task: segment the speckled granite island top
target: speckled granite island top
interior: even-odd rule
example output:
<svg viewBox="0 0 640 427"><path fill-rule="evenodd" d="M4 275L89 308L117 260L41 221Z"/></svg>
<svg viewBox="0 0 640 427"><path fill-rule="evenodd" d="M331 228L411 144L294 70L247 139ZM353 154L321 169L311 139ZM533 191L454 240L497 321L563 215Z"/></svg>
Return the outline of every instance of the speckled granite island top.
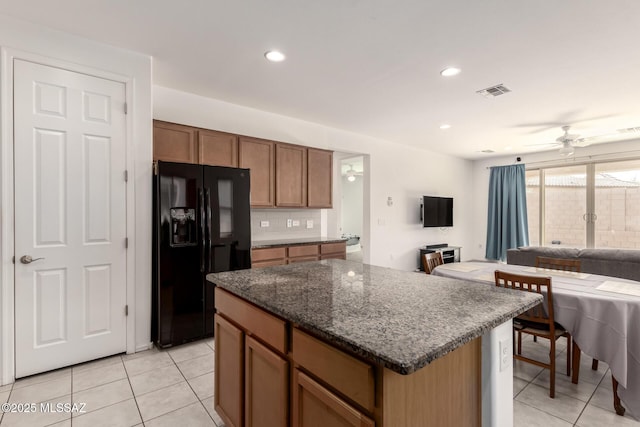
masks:
<svg viewBox="0 0 640 427"><path fill-rule="evenodd" d="M346 242L346 238L318 237L309 237L305 238L279 239L268 240L264 240L252 241L252 249L269 248L275 247L296 245L315 244L333 243Z"/></svg>
<svg viewBox="0 0 640 427"><path fill-rule="evenodd" d="M209 274L206 279L222 288L317 335L336 347L351 351L376 364L380 364L400 374L409 374L541 302L541 296L458 280L340 260L326 260L266 268Z"/></svg>

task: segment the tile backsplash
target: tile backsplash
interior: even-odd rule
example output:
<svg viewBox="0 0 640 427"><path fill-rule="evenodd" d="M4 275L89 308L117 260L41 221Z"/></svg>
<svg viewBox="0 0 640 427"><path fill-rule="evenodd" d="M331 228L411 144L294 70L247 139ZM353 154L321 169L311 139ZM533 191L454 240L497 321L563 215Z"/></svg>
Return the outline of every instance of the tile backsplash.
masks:
<svg viewBox="0 0 640 427"><path fill-rule="evenodd" d="M251 209L251 226L252 240L256 241L289 238L318 237L321 235L321 209L302 209L294 210L272 209ZM307 221L312 221L312 228L307 228ZM287 227L287 221L290 220L292 227ZM260 226L264 222L268 222L268 226Z"/></svg>

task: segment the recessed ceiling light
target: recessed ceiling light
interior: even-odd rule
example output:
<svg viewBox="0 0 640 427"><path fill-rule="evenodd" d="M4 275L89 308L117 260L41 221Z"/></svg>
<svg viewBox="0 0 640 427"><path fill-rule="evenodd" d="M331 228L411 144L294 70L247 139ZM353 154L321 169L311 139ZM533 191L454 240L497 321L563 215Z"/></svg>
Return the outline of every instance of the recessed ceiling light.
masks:
<svg viewBox="0 0 640 427"><path fill-rule="evenodd" d="M451 127L451 125L449 124L443 124L438 127L443 130L450 129Z"/></svg>
<svg viewBox="0 0 640 427"><path fill-rule="evenodd" d="M454 67L447 67L440 72L441 75L447 77L458 75L461 71L461 69Z"/></svg>
<svg viewBox="0 0 640 427"><path fill-rule="evenodd" d="M274 50L270 51L268 51L263 55L267 58L266 59L272 62L279 62L284 61L285 57L286 56L282 53L278 51Z"/></svg>
<svg viewBox="0 0 640 427"><path fill-rule="evenodd" d="M512 147L511 146L507 146L504 148L507 152L508 151L512 150Z"/></svg>

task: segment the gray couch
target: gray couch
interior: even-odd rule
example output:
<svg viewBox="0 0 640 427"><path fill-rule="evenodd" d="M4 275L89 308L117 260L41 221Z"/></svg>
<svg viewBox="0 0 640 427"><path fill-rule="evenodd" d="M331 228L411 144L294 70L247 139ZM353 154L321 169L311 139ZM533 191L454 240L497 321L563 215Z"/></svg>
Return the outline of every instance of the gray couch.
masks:
<svg viewBox="0 0 640 427"><path fill-rule="evenodd" d="M540 256L556 258L577 259L581 260L581 271L585 273L589 273L640 281L640 250L616 249L583 249L556 247L539 247L531 246L507 250L507 264L513 264L531 266L535 266L536 257Z"/></svg>

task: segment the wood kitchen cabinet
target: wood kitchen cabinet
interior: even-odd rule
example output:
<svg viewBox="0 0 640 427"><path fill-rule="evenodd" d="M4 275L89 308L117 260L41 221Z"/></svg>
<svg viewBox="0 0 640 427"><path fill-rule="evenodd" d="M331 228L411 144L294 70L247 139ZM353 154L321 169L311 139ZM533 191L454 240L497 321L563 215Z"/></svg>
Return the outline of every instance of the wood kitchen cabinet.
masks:
<svg viewBox="0 0 640 427"><path fill-rule="evenodd" d="M250 169L251 187L251 208L275 207L275 143L271 141L240 136L238 144L239 150L239 167Z"/></svg>
<svg viewBox="0 0 640 427"><path fill-rule="evenodd" d="M198 159L200 164L206 165L232 167L238 167L238 136L234 134L200 129L198 132L198 148L199 154Z"/></svg>
<svg viewBox="0 0 640 427"><path fill-rule="evenodd" d="M244 352L244 339L242 331L222 317L216 314L214 320L215 334L215 346L214 361L216 372L214 388L214 404L216 412L225 419L225 424L230 427L238 427L243 426L243 408ZM218 369L223 365L225 369Z"/></svg>
<svg viewBox="0 0 640 427"><path fill-rule="evenodd" d="M331 151L309 148L308 151L308 190L307 194L308 200L307 206L311 208L332 208L332 180L333 154Z"/></svg>
<svg viewBox="0 0 640 427"><path fill-rule="evenodd" d="M289 408L289 363L286 358L287 342L286 325L284 321L223 290L215 288L215 296L217 313L215 317L215 356L214 407L227 426L240 427L287 427Z"/></svg>
<svg viewBox="0 0 640 427"><path fill-rule="evenodd" d="M292 427L322 427L326 426L345 427L374 427L374 421L299 370L295 368L293 376L293 404Z"/></svg>
<svg viewBox="0 0 640 427"><path fill-rule="evenodd" d="M252 262L251 267L255 268L289 264L299 262L314 261L328 259L346 259L346 242L297 245L284 246L268 248L256 248L251 250Z"/></svg>
<svg viewBox="0 0 640 427"><path fill-rule="evenodd" d="M251 199L250 204L252 208L271 208L275 207L290 208L332 208L332 174L333 160L331 151L278 142L178 124L154 120L153 125L153 160L230 167L250 168L251 184Z"/></svg>
<svg viewBox="0 0 640 427"><path fill-rule="evenodd" d="M289 366L286 360L248 335L245 339L245 426L276 427L287 427L288 415L288 401L289 397L288 372Z"/></svg>
<svg viewBox="0 0 640 427"><path fill-rule="evenodd" d="M153 160L186 163L198 163L197 130L192 127L177 124L154 120L153 125Z"/></svg>
<svg viewBox="0 0 640 427"><path fill-rule="evenodd" d="M278 207L307 207L307 148L300 146L276 143L276 172L275 176L276 194L276 201L275 205Z"/></svg>

